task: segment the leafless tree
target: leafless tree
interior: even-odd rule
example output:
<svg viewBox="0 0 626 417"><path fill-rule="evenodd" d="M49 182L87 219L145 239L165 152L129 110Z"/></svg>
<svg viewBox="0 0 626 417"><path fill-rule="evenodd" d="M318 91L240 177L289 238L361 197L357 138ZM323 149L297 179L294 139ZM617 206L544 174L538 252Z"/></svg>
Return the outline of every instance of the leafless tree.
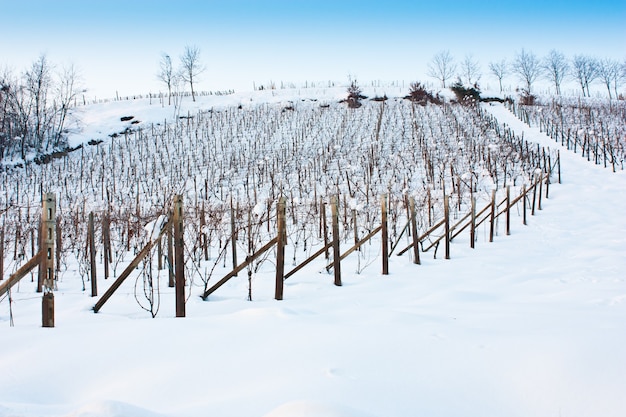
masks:
<svg viewBox="0 0 626 417"><path fill-rule="evenodd" d="M25 74L25 86L30 98L33 118L31 132L36 147L40 147L44 142L46 132L51 122L51 116L48 111L48 96L52 82L52 67L44 53L31 65L31 68Z"/></svg>
<svg viewBox="0 0 626 417"><path fill-rule="evenodd" d="M480 65L476 59L470 54L466 55L461 63L461 68L459 73L459 77L468 86L472 86L477 85L481 77Z"/></svg>
<svg viewBox="0 0 626 417"><path fill-rule="evenodd" d="M572 71L573 75L580 85L583 92L583 96L590 96L589 85L598 75L598 69L597 60L592 57L581 55L575 55L572 61Z"/></svg>
<svg viewBox="0 0 626 417"><path fill-rule="evenodd" d="M157 74L157 78L165 84L168 90L168 105L171 105L172 88L177 81L176 79L179 78L179 74L175 71L173 66L171 57L167 54L163 53L161 57L160 65L160 69Z"/></svg>
<svg viewBox="0 0 626 417"><path fill-rule="evenodd" d="M510 69L508 64L505 59L500 60L502 61L496 62L489 62L489 69L493 75L497 78L499 82L500 92L502 93L503 89L502 82L505 77L510 73L509 71Z"/></svg>
<svg viewBox="0 0 626 417"><path fill-rule="evenodd" d="M512 65L512 70L525 84L527 93L530 94L532 89L533 84L539 76L541 72L540 62L536 55L531 52L526 52L523 48L522 51L516 55Z"/></svg>
<svg viewBox="0 0 626 417"><path fill-rule="evenodd" d="M200 63L200 49L196 46L186 46L184 52L181 56L181 76L184 81L189 83L190 85L192 95L192 99L195 103L194 81L195 82L198 75L202 73L206 68Z"/></svg>
<svg viewBox="0 0 626 417"><path fill-rule="evenodd" d="M557 95L561 95L561 84L565 77L568 71L569 65L564 55L560 52L552 49L547 56L543 60L541 64L545 77L552 82L555 87L555 91Z"/></svg>
<svg viewBox="0 0 626 417"><path fill-rule="evenodd" d="M621 70L620 63L616 60L608 58L597 61L597 72L598 78L607 88L609 95L609 99L612 99L611 89L613 85L615 89L615 96L617 99L617 87L620 81L622 68Z"/></svg>
<svg viewBox="0 0 626 417"><path fill-rule="evenodd" d="M80 84L81 78L78 69L72 64L62 68L58 75L58 79L55 85L56 91L56 102L58 102L56 110L56 121L57 125L54 129L55 133L54 146L58 147L63 135L67 118L73 106L72 103L76 101L77 96L83 89Z"/></svg>
<svg viewBox="0 0 626 417"><path fill-rule="evenodd" d="M436 54L428 65L428 75L441 81L443 89L446 87L446 82L453 77L456 71L456 65L452 56L448 50L444 50Z"/></svg>

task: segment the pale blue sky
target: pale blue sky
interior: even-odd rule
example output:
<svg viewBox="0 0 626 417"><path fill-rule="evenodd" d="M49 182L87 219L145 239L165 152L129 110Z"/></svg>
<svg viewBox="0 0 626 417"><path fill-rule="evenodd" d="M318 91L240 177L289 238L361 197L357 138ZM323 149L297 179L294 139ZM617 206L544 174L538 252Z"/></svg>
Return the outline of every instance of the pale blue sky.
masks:
<svg viewBox="0 0 626 417"><path fill-rule="evenodd" d="M123 95L164 90L156 78L161 52L168 52L176 61L186 45L198 45L206 68L197 86L205 90L252 89L252 83L346 80L349 74L364 82L374 80L433 81L426 76L426 65L437 51L448 49L458 61L470 53L482 63L484 83L490 82L486 69L489 61L511 58L523 48L543 57L553 47L570 57L577 53L626 60L626 1L445 1L341 1L233 0L229 1L35 0L0 0L0 68L7 66L17 72L22 71L43 52L57 65L74 63L81 71L90 95L113 97L117 89Z"/></svg>

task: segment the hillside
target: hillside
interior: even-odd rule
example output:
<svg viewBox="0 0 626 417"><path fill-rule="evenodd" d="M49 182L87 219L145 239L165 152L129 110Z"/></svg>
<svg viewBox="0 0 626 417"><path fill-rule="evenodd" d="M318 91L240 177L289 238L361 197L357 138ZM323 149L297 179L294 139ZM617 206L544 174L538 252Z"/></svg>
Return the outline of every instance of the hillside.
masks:
<svg viewBox="0 0 626 417"><path fill-rule="evenodd" d="M33 253L42 192L56 192L63 250L55 297L55 328L41 328L41 301L35 272L0 297L0 416L120 417L125 416L398 416L620 416L625 413L626 333L626 263L625 172L594 164L520 121L500 103L481 104L479 111L455 105L415 106L403 99L405 89L365 89L368 98L388 96L387 102L366 100L359 110L337 102L345 97L345 89L277 90L185 100L177 111L150 99L95 104L81 108L83 126L77 126L71 144L83 148L50 163L3 171L3 227L6 244L4 278ZM411 254L389 256L389 275L381 275L381 234L341 261L342 286L333 285L333 273L322 256L284 282L284 300L274 300L276 254L273 250L255 266L249 282L247 268L203 300L203 291L232 269L230 232L233 212L240 261L276 234L276 202L281 195L287 199L286 269L290 270L324 245L319 206L339 194L341 246L344 251L381 223L381 196L388 197L390 242L411 243L402 229L408 220L406 202L412 197L419 209L417 223L421 234L444 215L443 196L449 195L454 223L467 214L473 197L479 209L489 203L494 188L500 202L508 185L515 197L534 182L541 153L533 153L537 145L560 164L561 184L553 171L548 196L524 226L521 202L511 208L511 235L506 235L504 217L497 217L494 241L489 243L489 220L478 226L473 250L466 230L450 243L450 260L444 259L442 246L421 253L421 265L415 265ZM183 195L185 219L186 318L175 318L174 288L168 287L168 271L156 268L156 251L134 272L96 315L92 309L98 297L90 297L86 244L88 212L110 220L113 251L112 276L104 281L102 231L97 231L97 271L100 296L151 237L144 226L170 210L174 194ZM441 231L424 241L426 247Z"/></svg>

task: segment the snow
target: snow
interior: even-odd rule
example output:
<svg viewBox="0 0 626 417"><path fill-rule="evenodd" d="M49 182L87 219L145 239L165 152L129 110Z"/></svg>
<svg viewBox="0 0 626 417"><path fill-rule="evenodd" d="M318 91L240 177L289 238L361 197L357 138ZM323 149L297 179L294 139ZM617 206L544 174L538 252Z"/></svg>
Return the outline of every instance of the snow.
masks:
<svg viewBox="0 0 626 417"><path fill-rule="evenodd" d="M8 300L0 302L0 417L138 417L248 416L271 417L304 416L308 417L499 416L621 417L626 414L626 320L626 217L622 214L626 195L626 174L612 172L558 146L538 130L524 125L499 104L485 106L501 122L535 143L561 149L563 184L553 184L542 208L522 226L521 213L513 212L511 236L506 236L501 222L494 242L489 244L487 221L479 228L476 249L470 250L467 231L452 242L451 260L433 259L432 252L422 254L421 265L414 265L408 255L390 257L390 276L380 275L380 247L377 239L342 262L342 287L334 287L332 274L326 274L323 262L314 262L285 282L284 301L273 300L274 268L268 261L253 278L253 301L247 301L247 277L244 272L203 301L196 291L187 299L186 318L174 318L174 290L167 287L167 271L160 278L161 308L156 320L136 305L131 278L96 315L91 310L96 300L78 288L79 277L62 279L55 294L56 328L41 328L41 299L27 277L12 291L14 327L9 326ZM157 120L145 99L140 102L105 103L90 108L83 135L106 134L123 127L119 115L132 115L141 120ZM279 92L216 99L244 104L250 98L280 102L302 99ZM319 100L332 100L344 90L322 94ZM258 206L254 211L261 215L266 207Z"/></svg>

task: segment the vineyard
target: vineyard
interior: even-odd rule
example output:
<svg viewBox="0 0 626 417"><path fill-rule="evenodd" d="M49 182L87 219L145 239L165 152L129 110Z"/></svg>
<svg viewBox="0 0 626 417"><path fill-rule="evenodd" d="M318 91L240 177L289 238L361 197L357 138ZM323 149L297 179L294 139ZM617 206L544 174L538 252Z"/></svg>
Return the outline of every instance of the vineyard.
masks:
<svg viewBox="0 0 626 417"><path fill-rule="evenodd" d="M171 212L173 196L181 195L184 202L185 277L205 293L218 265L232 258L235 268L237 254L249 256L270 239L276 228L276 204L280 196L286 198L287 246L293 265L329 243L324 207L333 195L338 198L340 241L357 243L381 223L380 198L386 195L389 220L389 241L397 243L410 221L409 202L414 201L417 230L422 233L444 216L444 199L448 195L451 219L467 218L472 202L480 204L491 202L493 189L503 196L506 188L516 196L535 183L537 172L556 176L557 153L529 144L477 107L451 104L422 106L403 99L369 101L357 111L338 103L319 104L316 100L206 110L161 123L128 128L104 142L91 142L68 156L37 165L31 164L2 172L3 237L2 251L9 274L37 252L41 193L57 194L56 275L63 277L72 263L77 261L83 285L89 279L88 218L98 226L93 234L106 276L116 277L121 268L151 239L144 226ZM144 265L151 291L152 268L173 268L173 263L159 244L158 261ZM249 267L254 271L266 258L262 258Z"/></svg>
<svg viewBox="0 0 626 417"><path fill-rule="evenodd" d="M175 113L151 99L102 103L83 108L88 121L82 143L69 141L76 150L2 168L0 191L0 340L0 416L187 416L300 415L299 410L319 409L343 416L404 416L422 410L431 415L544 415L622 415L623 372L624 316L624 181L620 103L582 102L590 108L502 103L421 105L392 95L372 94L353 110L336 97L345 94L273 96L266 101L232 96L208 97ZM440 396L450 392L455 401Z"/></svg>

